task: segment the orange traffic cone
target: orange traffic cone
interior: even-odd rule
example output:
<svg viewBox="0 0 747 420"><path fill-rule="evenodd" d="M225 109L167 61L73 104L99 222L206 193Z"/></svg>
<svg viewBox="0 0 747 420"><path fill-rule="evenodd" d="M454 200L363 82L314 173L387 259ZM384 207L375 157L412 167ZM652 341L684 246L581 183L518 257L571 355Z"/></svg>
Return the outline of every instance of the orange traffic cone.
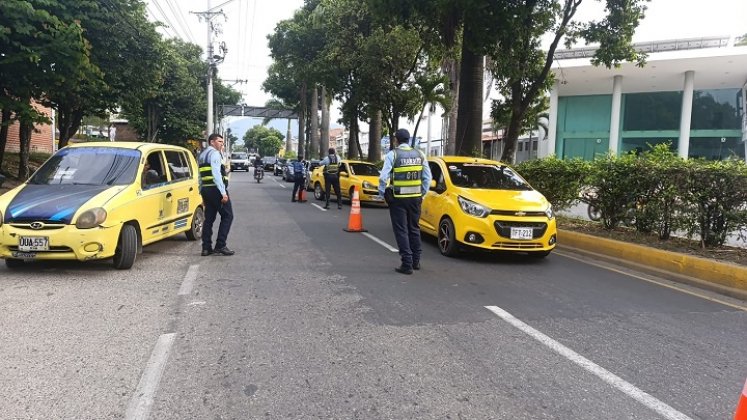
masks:
<svg viewBox="0 0 747 420"><path fill-rule="evenodd" d="M367 232L367 230L363 229L359 195L357 187L354 186L354 191L351 200L351 209L349 218L348 227L343 229L344 231L351 232Z"/></svg>
<svg viewBox="0 0 747 420"><path fill-rule="evenodd" d="M746 381L739 401L737 407L735 415L734 420L747 420L747 381Z"/></svg>
<svg viewBox="0 0 747 420"><path fill-rule="evenodd" d="M306 193L305 186L302 186L299 190L298 197L298 201L302 203L307 201L306 198Z"/></svg>

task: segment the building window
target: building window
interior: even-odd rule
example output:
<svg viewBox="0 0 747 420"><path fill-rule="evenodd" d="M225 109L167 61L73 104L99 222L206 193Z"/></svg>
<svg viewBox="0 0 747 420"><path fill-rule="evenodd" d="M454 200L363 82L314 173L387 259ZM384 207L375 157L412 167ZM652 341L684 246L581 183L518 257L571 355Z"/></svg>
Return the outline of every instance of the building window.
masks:
<svg viewBox="0 0 747 420"><path fill-rule="evenodd" d="M745 147L740 138L736 137L696 137L690 139L689 154L689 158L704 158L710 160L723 160L732 157L737 157L743 160L745 157Z"/></svg>
<svg viewBox="0 0 747 420"><path fill-rule="evenodd" d="M741 94L741 89L722 89L718 90L700 90L694 92L691 125L691 129L696 130L706 130L741 129L741 124L738 106Z"/></svg>
<svg viewBox="0 0 747 420"><path fill-rule="evenodd" d="M667 130L679 130L682 102L682 92L653 92L651 93L638 93L625 95L625 108L624 115L623 130L630 131Z"/></svg>
<svg viewBox="0 0 747 420"><path fill-rule="evenodd" d="M649 150L655 145L668 143L671 151L676 153L678 146L678 138L665 137L663 138L652 137L636 138L622 138L621 154L625 154L634 151L638 154Z"/></svg>

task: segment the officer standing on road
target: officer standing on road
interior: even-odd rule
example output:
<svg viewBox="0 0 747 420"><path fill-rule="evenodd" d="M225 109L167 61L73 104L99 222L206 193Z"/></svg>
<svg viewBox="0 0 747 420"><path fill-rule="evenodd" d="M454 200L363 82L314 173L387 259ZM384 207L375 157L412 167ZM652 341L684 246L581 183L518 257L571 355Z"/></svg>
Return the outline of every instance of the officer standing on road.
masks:
<svg viewBox="0 0 747 420"><path fill-rule="evenodd" d="M302 200L301 194L303 189L305 188L305 183L306 167L302 161L304 157L300 156L296 160L291 163L294 176L294 184L292 196L292 202L303 202L307 200Z"/></svg>
<svg viewBox="0 0 747 420"><path fill-rule="evenodd" d="M413 269L420 270L421 245L420 230L418 223L420 216L422 200L429 188L432 176L425 155L420 151L409 146L410 133L405 129L398 129L395 136L398 146L386 154L379 182L379 195L383 196L389 207L390 217L401 259L401 265L394 270L403 274L413 274Z"/></svg>
<svg viewBox="0 0 747 420"><path fill-rule="evenodd" d="M200 155L198 160L201 186L200 191L205 208L205 218L202 236L202 256L208 256L214 253L229 256L235 252L226 246L227 237L229 233L233 218L232 204L227 191L228 183L227 171L223 163L222 153L224 146L224 138L216 133L210 135L208 139L209 145ZM221 217L215 248L212 245L212 237L213 225L219 212Z"/></svg>
<svg viewBox="0 0 747 420"><path fill-rule="evenodd" d="M334 187L334 190L337 197L338 210L342 208L341 201L339 173L339 159L334 148L329 148L328 152L328 156L323 159L319 164L324 166L323 172L325 183L325 194L326 202L324 208L328 210L329 206L331 188Z"/></svg>

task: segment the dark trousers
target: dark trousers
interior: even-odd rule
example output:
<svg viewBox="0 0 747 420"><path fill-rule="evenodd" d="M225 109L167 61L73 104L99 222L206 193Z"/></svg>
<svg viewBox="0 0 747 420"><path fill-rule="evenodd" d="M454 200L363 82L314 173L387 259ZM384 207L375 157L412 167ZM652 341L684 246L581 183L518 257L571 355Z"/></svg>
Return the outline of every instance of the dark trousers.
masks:
<svg viewBox="0 0 747 420"><path fill-rule="evenodd" d="M301 201L301 193L305 186L305 179L303 174L295 174L294 177L294 184L292 196L292 200L296 200Z"/></svg>
<svg viewBox="0 0 747 420"><path fill-rule="evenodd" d="M418 223L420 217L422 198L416 197L414 198L402 198L392 200L389 204L389 212L393 230L400 254L402 266L406 268L412 268L413 263L419 262L421 255L421 244L420 229Z"/></svg>
<svg viewBox="0 0 747 420"><path fill-rule="evenodd" d="M337 201L338 207L341 206L341 200L340 185L339 176L337 175L324 174L325 184L325 198L326 200L325 207L329 207L330 195L331 189L334 188L335 195L337 196Z"/></svg>
<svg viewBox="0 0 747 420"><path fill-rule="evenodd" d="M232 203L230 199L225 204L221 203L222 196L217 187L206 187L201 190L201 194L205 207L205 218L202 235L202 248L211 250L214 249L220 249L226 246L227 237L229 233L233 218ZM212 242L213 225L217 217L220 212L221 219L218 231L217 240L213 249Z"/></svg>

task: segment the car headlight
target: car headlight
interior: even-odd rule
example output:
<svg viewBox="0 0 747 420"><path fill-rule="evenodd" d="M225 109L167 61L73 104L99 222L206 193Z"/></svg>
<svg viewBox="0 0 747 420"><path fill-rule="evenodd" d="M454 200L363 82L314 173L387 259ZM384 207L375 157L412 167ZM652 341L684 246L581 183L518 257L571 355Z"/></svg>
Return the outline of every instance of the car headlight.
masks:
<svg viewBox="0 0 747 420"><path fill-rule="evenodd" d="M376 187L371 183L367 181L363 181L362 186L362 188L367 189L375 189Z"/></svg>
<svg viewBox="0 0 747 420"><path fill-rule="evenodd" d="M473 216L482 218L487 216L490 212L490 209L475 202L464 198L458 195L458 201L462 210L466 213Z"/></svg>
<svg viewBox="0 0 747 420"><path fill-rule="evenodd" d="M545 211L545 213L548 219L552 219L555 217L553 208L551 204L550 203Z"/></svg>
<svg viewBox="0 0 747 420"><path fill-rule="evenodd" d="M76 222L76 227L82 229L86 229L95 227L99 225L105 221L107 217L107 212L102 208L94 208L86 211L81 214L78 218Z"/></svg>

